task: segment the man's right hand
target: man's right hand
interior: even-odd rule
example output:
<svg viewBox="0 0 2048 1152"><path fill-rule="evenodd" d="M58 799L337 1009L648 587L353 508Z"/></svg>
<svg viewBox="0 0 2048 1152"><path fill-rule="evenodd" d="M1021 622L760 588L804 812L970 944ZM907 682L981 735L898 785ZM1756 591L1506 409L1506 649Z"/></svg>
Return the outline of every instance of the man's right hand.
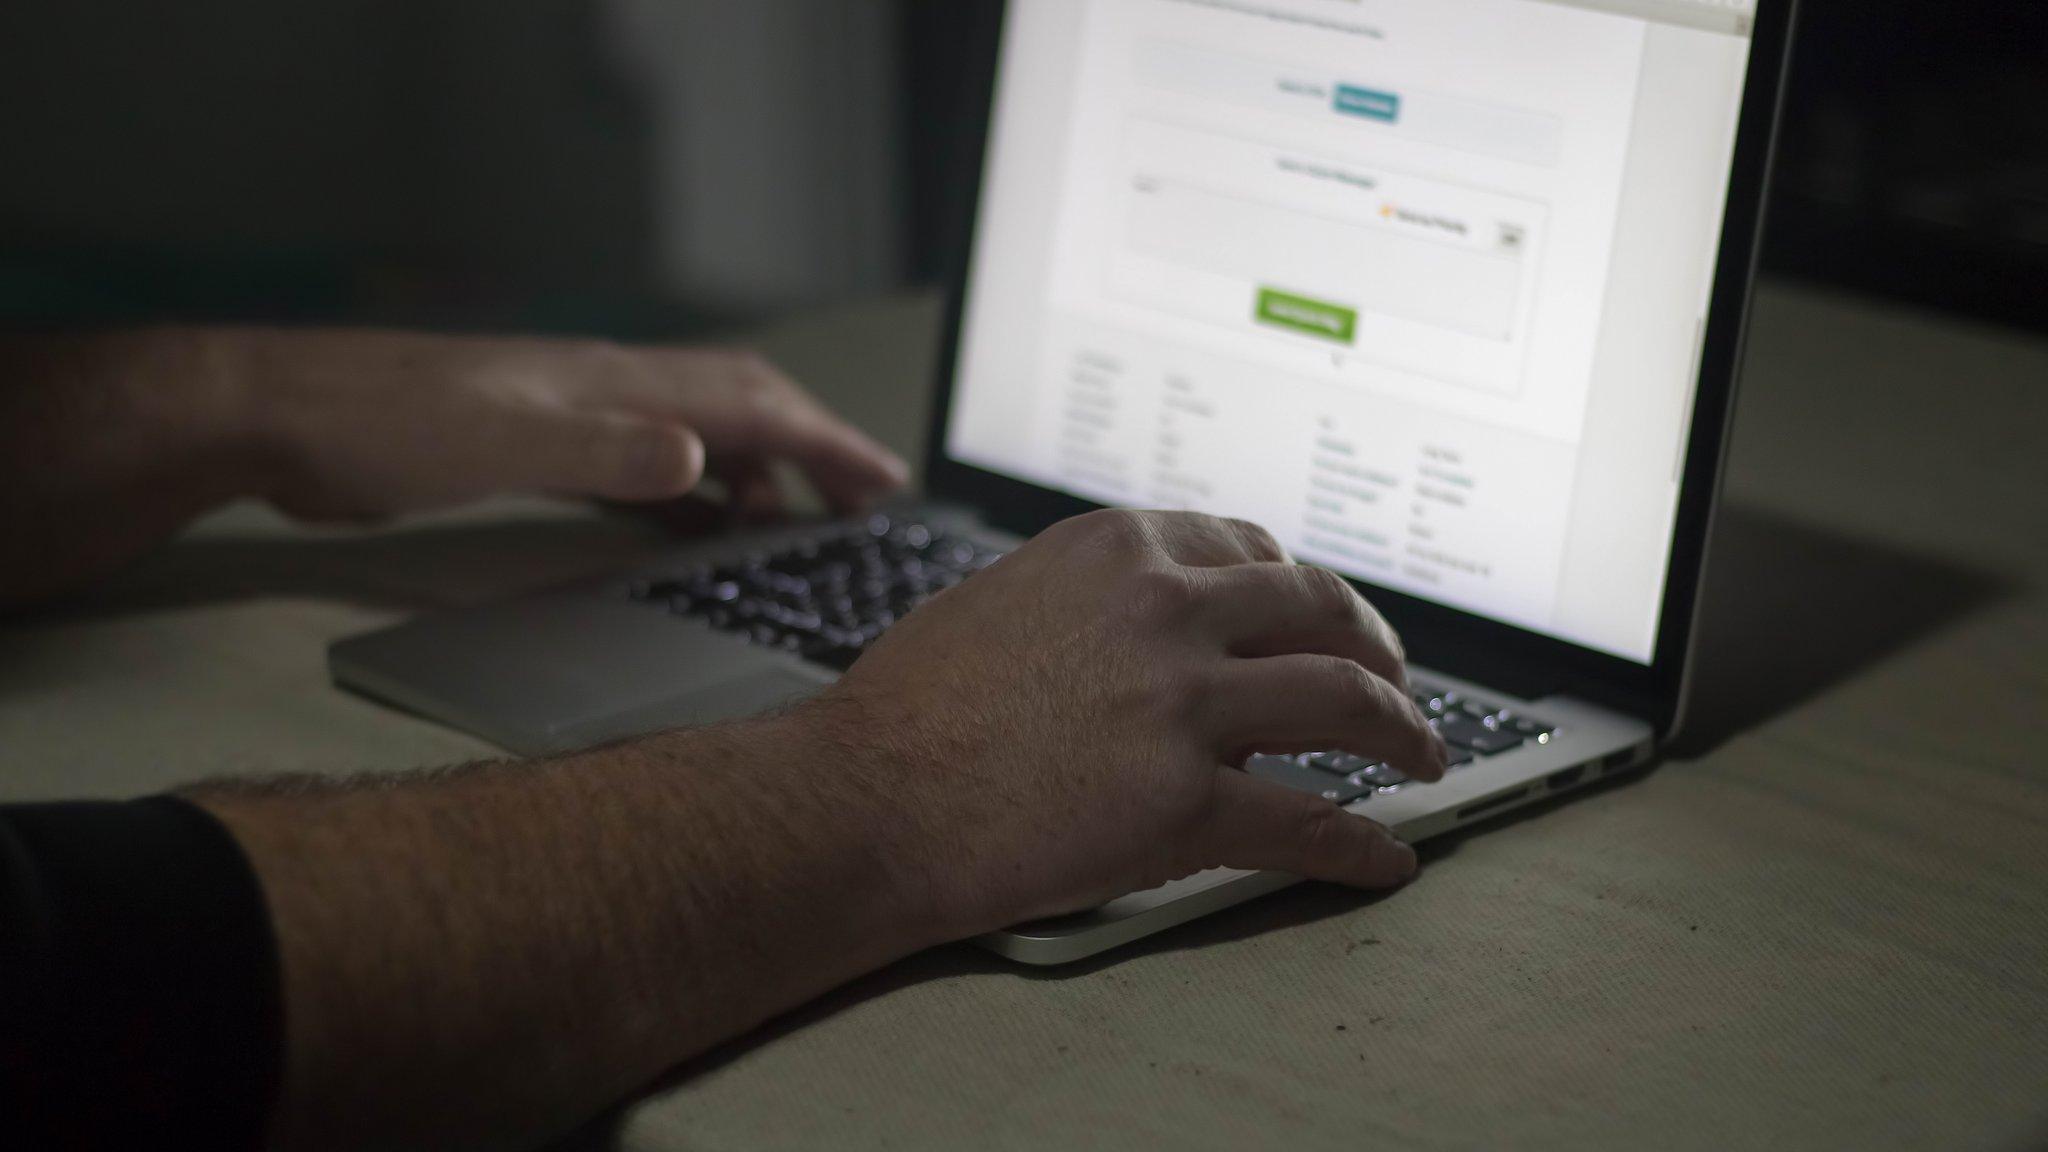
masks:
<svg viewBox="0 0 2048 1152"><path fill-rule="evenodd" d="M1269 536L1251 525L1197 516L1107 512L1064 522L905 618L821 697L780 716L665 734L537 764L483 765L419 777L266 788L218 787L193 794L235 834L264 890L280 955L287 1053L277 1141L288 1146L394 1148L541 1144L680 1061L858 975L932 944L1095 903L1214 865L1281 870L1361 886L1395 885L1415 869L1414 854L1374 822L1237 770L1247 752L1342 748L1385 759L1419 780L1441 776L1444 752L1406 694L1399 643L1378 614L1332 574L1291 564Z"/></svg>
<svg viewBox="0 0 2048 1152"><path fill-rule="evenodd" d="M1204 516L1107 511L1064 522L900 622L829 692L787 719L837 732L835 743L858 750L863 772L916 822L938 917L960 936L1083 907L1214 866L1280 870L1361 887L1392 886L1414 873L1415 854L1380 825L1314 796L1239 771L1249 753L1345 749L1387 761L1419 780L1440 779L1447 753L1409 696L1398 637L1372 606L1332 572L1293 564L1269 534L1254 525Z"/></svg>

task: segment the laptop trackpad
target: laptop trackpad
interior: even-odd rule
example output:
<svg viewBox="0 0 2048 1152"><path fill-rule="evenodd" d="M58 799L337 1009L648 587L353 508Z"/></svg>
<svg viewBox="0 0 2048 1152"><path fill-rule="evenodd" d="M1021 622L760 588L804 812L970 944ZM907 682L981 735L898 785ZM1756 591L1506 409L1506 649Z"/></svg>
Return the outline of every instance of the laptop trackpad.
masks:
<svg viewBox="0 0 2048 1152"><path fill-rule="evenodd" d="M703 724L750 715L791 702L820 690L824 685L823 678L788 669L772 668L720 682L646 705L565 725L558 730L556 744L563 750L586 747L632 736L684 726Z"/></svg>

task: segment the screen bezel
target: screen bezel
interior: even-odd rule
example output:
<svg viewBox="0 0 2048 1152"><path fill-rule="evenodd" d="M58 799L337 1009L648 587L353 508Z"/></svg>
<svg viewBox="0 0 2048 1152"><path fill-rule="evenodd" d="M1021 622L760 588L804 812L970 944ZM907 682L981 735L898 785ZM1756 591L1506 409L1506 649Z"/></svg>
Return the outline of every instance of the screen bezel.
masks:
<svg viewBox="0 0 2048 1152"><path fill-rule="evenodd" d="M1797 0L1762 1L1756 14L1700 359L1658 629L1650 663L1643 664L1356 579L1352 580L1397 628L1416 661L1461 678L1477 679L1525 697L1571 693L1644 718L1668 736L1681 711L1698 592L1732 410ZM978 116L973 122L954 176L965 211L956 217L965 234L957 238L926 458L926 489L935 498L970 505L995 527L1027 536L1065 518L1105 506L949 458L946 447L987 154L988 132L999 82L1000 37L1009 4L991 1L968 49L969 92Z"/></svg>

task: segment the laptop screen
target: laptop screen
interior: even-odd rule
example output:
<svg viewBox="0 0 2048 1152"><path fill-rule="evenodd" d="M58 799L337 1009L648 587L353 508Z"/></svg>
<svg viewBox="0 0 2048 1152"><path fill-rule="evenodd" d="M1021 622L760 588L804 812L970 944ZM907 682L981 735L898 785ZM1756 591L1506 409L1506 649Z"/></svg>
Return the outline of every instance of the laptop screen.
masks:
<svg viewBox="0 0 2048 1152"><path fill-rule="evenodd" d="M1298 557L1378 585L1645 664L1653 654L1748 50L1752 0L1016 0L1009 6L944 449L952 460L1108 505L1199 510L1260 522Z"/></svg>

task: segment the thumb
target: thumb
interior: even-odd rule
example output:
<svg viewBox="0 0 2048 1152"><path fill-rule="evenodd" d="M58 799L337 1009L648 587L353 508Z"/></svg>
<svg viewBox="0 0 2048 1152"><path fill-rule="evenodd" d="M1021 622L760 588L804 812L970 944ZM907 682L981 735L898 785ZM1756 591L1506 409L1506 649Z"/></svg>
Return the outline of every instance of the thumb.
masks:
<svg viewBox="0 0 2048 1152"><path fill-rule="evenodd" d="M1363 888L1389 888L1410 878L1418 868L1415 852L1379 823L1350 813L1322 798L1231 769L1219 769L1208 830L1211 862L1227 867L1278 871Z"/></svg>
<svg viewBox="0 0 2048 1152"><path fill-rule="evenodd" d="M489 473L499 474L503 486L622 501L655 501L681 496L696 486L704 471L705 449L696 432L680 424L620 413L562 411L521 413L510 418L492 439Z"/></svg>

